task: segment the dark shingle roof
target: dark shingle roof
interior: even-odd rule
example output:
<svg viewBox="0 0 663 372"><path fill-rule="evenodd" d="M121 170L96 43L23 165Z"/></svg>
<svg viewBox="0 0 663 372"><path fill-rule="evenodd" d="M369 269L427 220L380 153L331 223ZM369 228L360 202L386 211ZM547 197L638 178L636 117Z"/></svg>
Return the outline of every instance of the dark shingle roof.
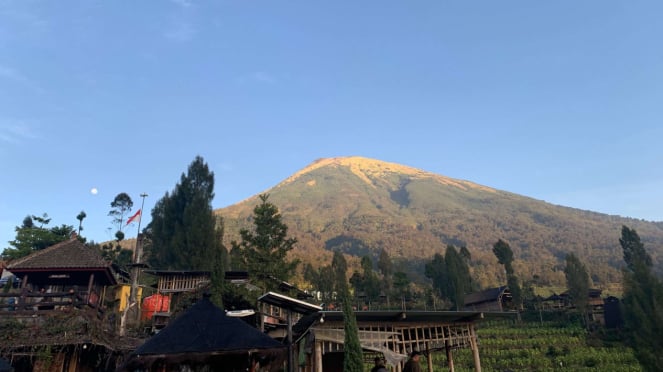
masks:
<svg viewBox="0 0 663 372"><path fill-rule="evenodd" d="M464 304L468 306L484 302L492 301L496 301L499 297L507 288L506 286L500 286L502 287L492 288L479 292L472 293L465 295Z"/></svg>
<svg viewBox="0 0 663 372"><path fill-rule="evenodd" d="M97 251L87 246L76 238L72 238L31 254L27 256L11 262L6 268L11 271L38 269L93 269L106 268L110 266L109 262L104 261Z"/></svg>

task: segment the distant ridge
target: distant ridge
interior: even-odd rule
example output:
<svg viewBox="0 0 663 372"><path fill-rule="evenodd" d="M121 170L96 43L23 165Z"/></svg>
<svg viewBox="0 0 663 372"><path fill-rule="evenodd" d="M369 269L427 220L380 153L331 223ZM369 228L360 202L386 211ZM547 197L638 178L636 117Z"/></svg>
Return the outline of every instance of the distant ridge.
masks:
<svg viewBox="0 0 663 372"><path fill-rule="evenodd" d="M368 255L375 257L384 248L398 264L416 280L423 280L423 264L436 253L443 253L447 245L467 246L472 255L473 278L483 287L496 286L505 283L503 271L492 253L492 244L501 238L510 243L516 257L515 267L522 280L537 280L543 284L564 285L564 256L572 251L586 263L597 288L621 281L622 252L618 242L622 224L636 229L656 263L663 257L663 223L638 220L555 205L463 180L458 180L411 167L357 156L318 159L267 191L288 225L290 234L299 240L295 256L315 266L328 263L333 251L339 250L353 257ZM251 227L250 218L258 200L256 195L237 204L215 211L226 220L226 242L239 239L238 230L243 227Z"/></svg>

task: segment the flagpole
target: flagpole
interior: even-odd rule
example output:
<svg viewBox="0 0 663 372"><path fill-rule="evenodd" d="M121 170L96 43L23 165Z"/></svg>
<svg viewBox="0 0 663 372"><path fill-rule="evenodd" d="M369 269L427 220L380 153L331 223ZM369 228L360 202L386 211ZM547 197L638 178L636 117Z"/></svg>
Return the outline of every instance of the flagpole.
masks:
<svg viewBox="0 0 663 372"><path fill-rule="evenodd" d="M137 322L140 315L139 309L140 307L137 300L138 283L142 253L142 239L140 233L140 228L144 211L144 201L148 194L144 193L140 194L142 200L139 218L138 227L134 252L134 257L131 272L131 286L129 298L129 302L126 309L128 311L130 307L134 307L135 315L131 321ZM120 334L124 336L124 322L122 322L121 327ZM124 316L126 316L126 310L125 312Z"/></svg>

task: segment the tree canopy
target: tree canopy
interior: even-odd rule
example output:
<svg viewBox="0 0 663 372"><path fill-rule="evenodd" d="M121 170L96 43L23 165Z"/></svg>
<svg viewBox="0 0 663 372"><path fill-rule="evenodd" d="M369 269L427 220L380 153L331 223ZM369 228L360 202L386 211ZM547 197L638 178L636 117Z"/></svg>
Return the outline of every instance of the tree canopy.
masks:
<svg viewBox="0 0 663 372"><path fill-rule="evenodd" d="M210 271L212 276L212 284L215 289L214 299L223 286L223 276L226 266L227 252L222 244L223 222L214 215L211 203L214 197L214 173L210 171L202 157L197 156L189 166L186 174L182 174L173 191L164 195L155 205L151 213L152 220L144 231L147 237L146 251L150 254L150 262L153 267L160 269Z"/></svg>
<svg viewBox="0 0 663 372"><path fill-rule="evenodd" d="M263 194L259 196L260 202L254 209L253 218L254 230L240 229L240 242L232 241L233 266L237 269L246 268L253 280L265 290L272 290L278 287L278 281L287 281L293 276L300 261L287 259L288 252L292 250L297 242L296 238L291 238L287 236L288 227L283 221L278 209L275 205L269 202L269 194Z"/></svg>
<svg viewBox="0 0 663 372"><path fill-rule="evenodd" d="M624 255L624 259L627 265L623 272L624 290L623 304L624 308L624 319L631 345L642 367L647 371L663 371L663 336L663 310L663 283L660 278L656 277L652 270L652 259L645 249L636 231L623 225L620 241Z"/></svg>
<svg viewBox="0 0 663 372"><path fill-rule="evenodd" d="M583 320L587 311L588 301L588 295L590 287L590 278L587 270L585 266L573 252L566 255L566 266L564 270L567 284L568 291L571 301L575 306L577 310L583 314Z"/></svg>
<svg viewBox="0 0 663 372"><path fill-rule="evenodd" d="M69 239L75 230L73 226L64 224L48 228L47 226L51 220L45 212L42 216L29 215L24 218L21 225L15 228L16 234L15 239L9 242L10 246L5 248L2 253L2 257L9 260L20 258L58 243Z"/></svg>

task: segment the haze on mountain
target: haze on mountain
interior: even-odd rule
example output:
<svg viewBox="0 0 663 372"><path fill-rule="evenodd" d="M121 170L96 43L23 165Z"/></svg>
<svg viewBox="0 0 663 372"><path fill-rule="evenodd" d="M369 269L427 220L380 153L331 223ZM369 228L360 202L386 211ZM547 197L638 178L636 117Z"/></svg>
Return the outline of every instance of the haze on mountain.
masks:
<svg viewBox="0 0 663 372"><path fill-rule="evenodd" d="M315 267L330 263L332 252L339 250L352 257L371 256L376 260L381 249L385 249L399 268L416 280L423 280L423 265L437 253L443 254L447 245L466 246L472 254L472 278L479 287L484 288L506 284L506 279L502 267L492 253L492 246L499 238L508 242L514 251L516 274L524 281L533 281L540 285L564 286L564 257L572 251L587 265L594 285L602 288L621 282L622 252L619 241L622 224L634 228L640 235L659 270L663 249L663 222L653 222L604 214L557 205L466 181L451 178L398 164L360 157L338 157L317 160L265 192L279 209L289 229L288 233L299 240L293 255ZM238 240L239 228L250 228L252 211L258 203L257 195L231 206L216 210L225 220L227 241Z"/></svg>

